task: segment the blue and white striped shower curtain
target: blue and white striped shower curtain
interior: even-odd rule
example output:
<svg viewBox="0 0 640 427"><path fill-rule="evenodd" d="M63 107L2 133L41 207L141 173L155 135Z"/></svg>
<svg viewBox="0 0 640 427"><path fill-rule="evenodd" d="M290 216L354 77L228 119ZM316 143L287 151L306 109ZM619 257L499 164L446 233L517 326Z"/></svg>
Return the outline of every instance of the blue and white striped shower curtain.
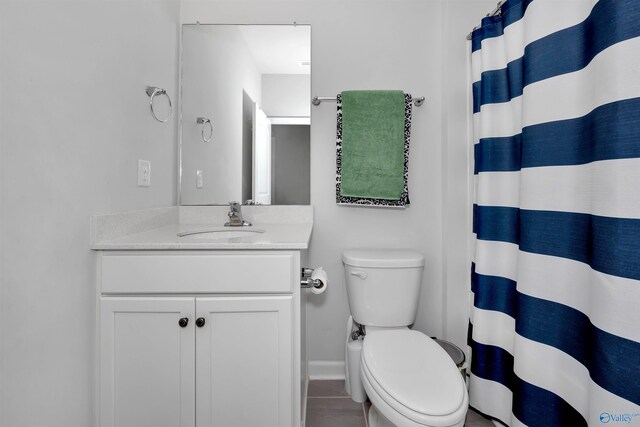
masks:
<svg viewBox="0 0 640 427"><path fill-rule="evenodd" d="M640 0L508 0L502 7L500 16L485 18L472 37L473 115L475 161L474 254L472 269L472 304L469 334L471 352L470 405L510 426L561 426L640 425Z"/></svg>

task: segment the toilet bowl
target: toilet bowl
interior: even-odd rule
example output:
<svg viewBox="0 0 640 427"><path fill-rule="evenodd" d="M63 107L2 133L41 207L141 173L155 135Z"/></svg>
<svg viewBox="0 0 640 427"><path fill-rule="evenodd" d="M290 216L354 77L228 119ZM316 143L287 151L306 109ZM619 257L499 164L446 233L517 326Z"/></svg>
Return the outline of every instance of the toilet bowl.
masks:
<svg viewBox="0 0 640 427"><path fill-rule="evenodd" d="M465 383L456 365L446 351L434 340L422 333L408 328L415 320L422 281L424 258L418 252L403 250L347 250L343 254L349 303L354 323L365 331L361 347L361 354L359 358L350 357L347 364L348 389L355 390L361 385L372 404L369 413L369 427L463 427L468 407L468 395ZM357 339L349 334L347 344L350 349L349 339Z"/></svg>
<svg viewBox="0 0 640 427"><path fill-rule="evenodd" d="M361 361L361 379L367 395L378 413L378 419L371 422L371 427L393 426L402 427L418 427L463 426L468 406L468 396L464 382L457 368L447 353L431 338L419 332L406 329L370 330L364 340Z"/></svg>

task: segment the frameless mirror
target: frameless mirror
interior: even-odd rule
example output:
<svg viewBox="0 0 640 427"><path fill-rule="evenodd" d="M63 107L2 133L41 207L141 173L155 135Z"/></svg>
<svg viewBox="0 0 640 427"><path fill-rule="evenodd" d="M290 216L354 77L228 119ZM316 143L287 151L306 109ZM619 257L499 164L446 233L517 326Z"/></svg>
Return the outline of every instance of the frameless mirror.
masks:
<svg viewBox="0 0 640 427"><path fill-rule="evenodd" d="M179 200L181 205L219 205L234 201L252 204L309 204L310 84L310 25L233 25L183 24L182 29L181 64Z"/></svg>

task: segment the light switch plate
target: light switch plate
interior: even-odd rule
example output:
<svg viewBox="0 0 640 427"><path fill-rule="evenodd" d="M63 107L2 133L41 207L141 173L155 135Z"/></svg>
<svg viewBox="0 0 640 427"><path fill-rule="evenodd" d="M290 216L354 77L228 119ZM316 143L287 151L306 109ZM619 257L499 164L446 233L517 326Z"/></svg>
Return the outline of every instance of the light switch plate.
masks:
<svg viewBox="0 0 640 427"><path fill-rule="evenodd" d="M196 173L196 188L198 188L199 189L203 187L203 170L197 170Z"/></svg>
<svg viewBox="0 0 640 427"><path fill-rule="evenodd" d="M138 181L137 185L141 187L148 187L151 185L150 168L150 161L144 160L138 160Z"/></svg>

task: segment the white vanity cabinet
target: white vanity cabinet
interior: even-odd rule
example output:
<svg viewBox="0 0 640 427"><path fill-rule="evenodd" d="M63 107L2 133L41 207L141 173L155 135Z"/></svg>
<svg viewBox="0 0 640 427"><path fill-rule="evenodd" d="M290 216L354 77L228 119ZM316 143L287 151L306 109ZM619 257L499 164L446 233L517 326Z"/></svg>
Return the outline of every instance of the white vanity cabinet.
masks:
<svg viewBox="0 0 640 427"><path fill-rule="evenodd" d="M206 325L196 331L196 423L197 427L232 426L292 426L293 379L292 358L292 296L255 296L251 297L228 297L196 299L197 314L208 319Z"/></svg>
<svg viewBox="0 0 640 427"><path fill-rule="evenodd" d="M195 355L194 298L102 297L100 303L99 394L99 426L127 426L190 427L194 426L195 375L196 360ZM188 327L181 328L177 322L184 317L189 318Z"/></svg>
<svg viewBox="0 0 640 427"><path fill-rule="evenodd" d="M300 371L301 349L300 324L300 253L296 251L100 251L98 257L99 308L99 427L252 427L296 427L300 425L301 382Z"/></svg>

